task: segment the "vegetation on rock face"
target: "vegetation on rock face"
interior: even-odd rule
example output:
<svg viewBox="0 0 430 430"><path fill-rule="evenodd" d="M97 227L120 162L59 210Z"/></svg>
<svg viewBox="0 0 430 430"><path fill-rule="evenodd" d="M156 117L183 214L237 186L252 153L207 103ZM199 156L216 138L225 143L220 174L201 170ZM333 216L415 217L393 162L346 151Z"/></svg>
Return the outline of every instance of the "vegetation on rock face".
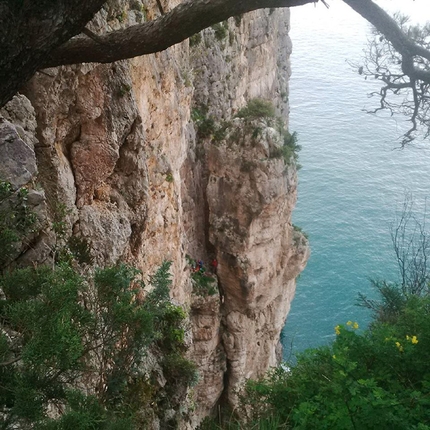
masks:
<svg viewBox="0 0 430 430"><path fill-rule="evenodd" d="M275 109L272 103L269 101L257 98L255 98L250 100L244 108L240 109L236 116L239 118L248 119L250 120L262 118L275 118Z"/></svg>
<svg viewBox="0 0 430 430"><path fill-rule="evenodd" d="M283 141L279 146L275 146L270 149L270 158L282 158L287 166L295 165L298 170L301 167L298 162L298 153L302 148L297 142L297 132L290 133L286 128L283 119L276 115L276 110L272 102L258 98L250 99L246 106L239 110L235 117L243 120L243 129L246 134L250 133L254 140L261 135L263 129L260 122L263 122L266 126L275 128ZM191 117L196 127L198 139L210 139L215 143L222 141L228 136L230 142L238 142L243 136L242 129L238 127L233 127L233 123L228 121L222 121L220 124L216 122L213 116L208 115L208 106L201 106L192 110ZM242 167L242 171L250 171L252 167L250 162L245 160Z"/></svg>
<svg viewBox="0 0 430 430"><path fill-rule="evenodd" d="M373 320L368 329L360 331L357 322L349 321L345 324L334 327L335 341L330 345L308 350L298 356L296 363L283 365L270 371L265 377L247 383L242 392L239 411L240 419L232 419L230 414L223 423L207 422L201 429L328 429L333 430L380 429L430 429L430 288L427 255L430 248L424 223L414 218L410 201L406 200L401 217L392 229L393 247L399 264L400 282L396 284L382 281L372 283L380 297L377 301L360 294L358 304L373 311Z"/></svg>
<svg viewBox="0 0 430 430"><path fill-rule="evenodd" d="M299 356L296 364L290 368L285 365L272 370L262 379L248 382L242 394L240 420L229 419L220 425L213 422L203 425L201 429L317 429L337 430L360 429L415 429L424 430L430 428L430 296L406 296L403 305L396 318L390 321L375 319L370 329L360 332L357 323L352 321L335 327L336 338L332 345L308 350ZM381 305L390 307L389 303L382 301Z"/></svg>
<svg viewBox="0 0 430 430"><path fill-rule="evenodd" d="M208 296L215 295L217 292L216 283L216 279L212 276L210 274L202 273L199 271L191 273L191 275L193 286L193 292L200 296Z"/></svg>
<svg viewBox="0 0 430 430"><path fill-rule="evenodd" d="M199 296L205 297L215 295L217 292L217 281L216 277L214 273L209 273L203 265L199 266L197 261L193 259L188 255L186 255L186 259L189 266L191 270L191 277L193 289L193 293Z"/></svg>
<svg viewBox="0 0 430 430"><path fill-rule="evenodd" d="M15 192L10 183L4 181L0 181L0 270L15 257L19 252L19 248L18 244L32 231L36 223L36 217L29 209L27 203L28 192L26 188L21 188Z"/></svg>
<svg viewBox="0 0 430 430"><path fill-rule="evenodd" d="M21 428L66 429L139 428L146 423L145 408L157 409L168 402L167 394L196 383L196 366L183 356L185 350L183 322L187 316L181 307L172 304L169 298L169 263L164 263L151 280L153 289L143 302L138 296L142 286L136 278L138 270L122 265L96 271L94 277L80 276L69 264L60 263L54 269L46 267L20 269L1 276L0 286L5 296L0 303L0 314L3 325L0 340L0 406L2 411L1 428L11 428L19 423ZM154 370L144 363L149 346L161 357L166 384L163 388L154 382ZM86 390L78 389L85 385Z"/></svg>
<svg viewBox="0 0 430 430"><path fill-rule="evenodd" d="M228 24L225 20L225 22L215 23L217 24L212 25L212 29L213 29L215 34L215 38L219 41L221 41L225 39L227 37L228 33Z"/></svg>
<svg viewBox="0 0 430 430"><path fill-rule="evenodd" d="M208 109L204 106L199 106L201 107L192 109L191 116L192 121L195 123L197 130L197 134L198 138L206 138L210 137L214 134L216 130L216 126L214 118L212 116L208 116Z"/></svg>
<svg viewBox="0 0 430 430"><path fill-rule="evenodd" d="M202 35L201 33L197 33L195 34L189 38L189 43L191 48L192 47L196 46L200 44L202 40Z"/></svg>
<svg viewBox="0 0 430 430"><path fill-rule="evenodd" d="M219 142L223 140L226 136L231 123L227 121L216 122L213 116L208 114L208 106L200 106L197 108L193 108L191 114L191 118L195 125L196 126L197 136L200 139L204 139L209 138L215 142Z"/></svg>
<svg viewBox="0 0 430 430"><path fill-rule="evenodd" d="M283 158L287 166L294 165L298 168L300 168L298 161L298 153L301 149L301 147L297 142L297 133L295 132L291 133L286 129L282 118L276 116L276 109L270 101L257 98L250 100L244 108L240 109L236 116L247 121L254 121L260 119L265 121L267 125L276 128L282 139L282 144L278 147L271 148L270 155L271 158ZM261 127L256 127L253 132L253 137L257 137L261 132Z"/></svg>
<svg viewBox="0 0 430 430"><path fill-rule="evenodd" d="M283 144L278 148L272 149L271 156L274 158L283 158L287 166L295 165L298 170L301 166L298 162L298 153L301 149L301 146L297 142L297 133L293 131L292 135L287 129L286 131L282 126L280 132L283 138Z"/></svg>
<svg viewBox="0 0 430 430"><path fill-rule="evenodd" d="M68 258L51 267L43 266L8 271L4 269L0 278L1 297L0 302L0 428L74 429L125 429L142 428L149 423L152 414L159 414L163 419L163 410L178 407L170 393L183 391L197 380L196 366L184 357L186 349L183 323L187 316L182 308L173 304L169 298L170 276L170 263L166 261L150 279L152 290L142 299L143 284L136 269L123 265L96 270L94 275L80 274L86 271L77 270L77 261ZM163 376L157 375L161 370L150 366L145 359L152 353L162 360ZM10 241L2 241L2 250L8 250ZM155 380L165 377L167 383L159 385Z"/></svg>
<svg viewBox="0 0 430 430"><path fill-rule="evenodd" d="M309 237L307 233L300 227L294 224L292 224L293 229L294 231L302 234L305 239L309 239Z"/></svg>

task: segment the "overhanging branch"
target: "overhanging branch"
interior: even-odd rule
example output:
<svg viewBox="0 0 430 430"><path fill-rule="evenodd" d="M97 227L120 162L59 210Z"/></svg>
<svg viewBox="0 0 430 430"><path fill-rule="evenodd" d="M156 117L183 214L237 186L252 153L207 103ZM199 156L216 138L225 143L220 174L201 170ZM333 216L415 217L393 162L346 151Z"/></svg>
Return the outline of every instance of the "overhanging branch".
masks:
<svg viewBox="0 0 430 430"><path fill-rule="evenodd" d="M77 37L67 42L53 52L41 66L41 68L53 67L61 65L93 62L106 63L162 51L188 38L194 34L214 24L244 13L263 8L275 8L299 6L304 4L317 2L317 0L186 0L169 12L152 21L109 33L105 35L100 35L97 41L92 38L84 37Z"/></svg>
<svg viewBox="0 0 430 430"><path fill-rule="evenodd" d="M393 46L395 50L401 54L403 61L403 71L413 79L420 79L430 84L430 72L422 70L414 66L413 61L413 56L418 56L430 61L430 51L417 44L404 33L396 21L385 11L371 0L342 0L347 4L375 27Z"/></svg>

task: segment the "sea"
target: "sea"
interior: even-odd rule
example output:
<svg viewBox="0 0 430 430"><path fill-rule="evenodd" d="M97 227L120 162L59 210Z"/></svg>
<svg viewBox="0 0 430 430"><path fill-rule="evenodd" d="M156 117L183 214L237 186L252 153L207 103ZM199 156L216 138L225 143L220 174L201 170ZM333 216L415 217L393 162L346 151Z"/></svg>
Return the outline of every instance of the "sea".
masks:
<svg viewBox="0 0 430 430"><path fill-rule="evenodd" d="M397 281L399 277L389 227L395 224L406 198L412 199L414 212L420 217L428 213L430 202L430 140L417 139L414 143L400 150L401 136L408 126L403 116L377 115L366 113L378 106L378 99L367 95L380 87L374 79L365 80L351 64L362 64L367 41L372 29L365 20L340 0L327 0L328 9L321 2L291 9L291 37L293 42L292 73L290 84L290 130L298 133L298 143L303 147L298 158L302 167L299 171L298 201L293 214L293 223L303 229L309 237L311 255L306 268L298 279L296 294L282 334L285 360L293 360L297 353L307 348L330 343L335 338L334 327L350 320L358 322L361 330L370 322L370 312L355 305L359 292L375 298L371 280ZM379 0L378 4L392 13L398 10L411 17L411 22L422 24L427 17L430 21L430 6L427 0Z"/></svg>

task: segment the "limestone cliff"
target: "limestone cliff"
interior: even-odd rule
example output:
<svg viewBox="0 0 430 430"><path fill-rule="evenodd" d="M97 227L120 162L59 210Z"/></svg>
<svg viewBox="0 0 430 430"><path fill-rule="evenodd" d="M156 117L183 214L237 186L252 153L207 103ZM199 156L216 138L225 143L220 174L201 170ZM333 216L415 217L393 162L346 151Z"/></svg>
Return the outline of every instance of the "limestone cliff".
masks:
<svg viewBox="0 0 430 430"><path fill-rule="evenodd" d="M28 247L24 246L16 260L21 264L49 261L58 238L51 226L60 212L65 219L65 239L71 235L84 238L90 243L95 264L106 265L122 260L130 262L149 275L166 259L172 261L173 286L171 297L190 311L189 355L199 366L200 381L187 398L188 404L194 403L195 409L182 417L182 426L192 428L217 405L220 399L235 404L235 393L246 378L258 376L277 361L276 353L280 335L295 289L295 279L306 263L308 252L306 240L291 227L291 214L296 198L296 168L281 157L273 156L282 144L280 134L266 121L246 123L234 115L255 97L273 101L281 117L287 122L290 41L288 35L289 10L266 10L229 20L161 53L108 65L89 64L46 70L36 75L19 96L1 111L0 141L1 166L0 177L19 186L26 185L30 190L29 200L39 216L41 228ZM90 25L95 33L153 18L158 12L155 2L116 0L109 3ZM214 257L218 260L218 292L213 295L194 294L187 256L207 262ZM167 10L179 2L168 0L163 5Z"/></svg>

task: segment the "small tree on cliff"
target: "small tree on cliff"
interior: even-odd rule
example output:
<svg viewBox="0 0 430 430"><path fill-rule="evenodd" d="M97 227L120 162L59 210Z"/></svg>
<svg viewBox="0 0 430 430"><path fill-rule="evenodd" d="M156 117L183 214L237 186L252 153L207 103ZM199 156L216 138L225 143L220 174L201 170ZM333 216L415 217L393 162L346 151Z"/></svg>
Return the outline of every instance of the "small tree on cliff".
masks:
<svg viewBox="0 0 430 430"><path fill-rule="evenodd" d="M159 415L162 428L172 428L168 424L174 417L164 418L164 409L174 409L189 386L197 381L196 366L186 358L185 326L186 312L170 300L169 291L172 284L169 262L165 261L150 278L151 289L143 298L145 286L137 269L122 264L90 272L85 265L90 262L83 242L70 241L58 252L56 265L13 269L10 262L37 223L37 218L27 206L27 195L25 187L15 191L9 182L0 182L0 429L77 430L129 430L147 428L155 413ZM150 353L158 357L159 367L152 366L147 358Z"/></svg>
<svg viewBox="0 0 430 430"><path fill-rule="evenodd" d="M0 14L2 21L0 28L0 107L5 104L37 70L49 67L87 62L107 63L161 51L184 40L207 27L237 15L263 8L277 8L299 6L320 0L186 0L170 10L162 7L161 2L157 0L160 16L154 20L100 35L94 34L84 27L102 7L107 0L42 0L35 2L23 0L0 0ZM413 125L405 138L405 143L412 138L419 125L426 127L426 134L429 135L428 106L428 90L430 83L430 50L427 38L408 31L371 0L342 0L372 24L380 34L384 43L388 46L401 69L401 75L386 68L385 74L375 73L384 85L381 91L381 109L397 109L410 116ZM396 106L387 102L386 92L398 94L404 90L410 90L412 94L411 100ZM370 68L365 72L372 73Z"/></svg>
<svg viewBox="0 0 430 430"><path fill-rule="evenodd" d="M143 302L139 297L138 270L122 265L96 271L94 277L79 275L72 265L63 262L53 268L45 266L17 270L0 275L0 318L2 325L0 332L0 429L8 429L87 430L91 429L110 430L149 428L150 415L158 412L163 420L163 410L177 406L172 393L183 393L197 380L196 366L184 357L185 349L183 321L186 317L185 311L171 302L169 296L169 263L164 263L152 278L153 289ZM162 386L154 382L159 376L158 370L151 369L145 360L150 348L159 358L166 383Z"/></svg>

